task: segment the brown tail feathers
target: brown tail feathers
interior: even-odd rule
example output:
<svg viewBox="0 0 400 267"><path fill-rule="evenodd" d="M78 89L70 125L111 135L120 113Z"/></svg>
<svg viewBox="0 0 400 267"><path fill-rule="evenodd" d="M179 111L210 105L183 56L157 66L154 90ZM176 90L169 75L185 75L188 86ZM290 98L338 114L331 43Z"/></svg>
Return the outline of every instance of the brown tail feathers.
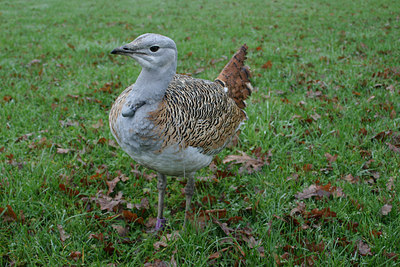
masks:
<svg viewBox="0 0 400 267"><path fill-rule="evenodd" d="M228 94L236 103L239 107L243 109L246 105L244 101L248 96L250 96L253 89L249 79L251 76L249 67L244 65L244 61L246 60L246 55L248 47L245 43L234 55L224 68L215 81L222 83L223 86L228 88Z"/></svg>

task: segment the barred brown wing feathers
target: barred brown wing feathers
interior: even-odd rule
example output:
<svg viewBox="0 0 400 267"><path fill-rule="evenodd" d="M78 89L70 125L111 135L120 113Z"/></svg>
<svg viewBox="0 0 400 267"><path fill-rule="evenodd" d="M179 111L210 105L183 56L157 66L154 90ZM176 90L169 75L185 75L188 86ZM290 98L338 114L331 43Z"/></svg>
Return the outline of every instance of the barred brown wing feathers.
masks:
<svg viewBox="0 0 400 267"><path fill-rule="evenodd" d="M199 148L204 154L216 154L222 149L236 132L240 124L245 118L245 114L225 92L222 86L218 84L182 75L176 75L167 90L165 96L158 109L150 114L149 119L153 121L158 129L158 134L163 141L163 148L175 144L179 144L183 148L190 146Z"/></svg>

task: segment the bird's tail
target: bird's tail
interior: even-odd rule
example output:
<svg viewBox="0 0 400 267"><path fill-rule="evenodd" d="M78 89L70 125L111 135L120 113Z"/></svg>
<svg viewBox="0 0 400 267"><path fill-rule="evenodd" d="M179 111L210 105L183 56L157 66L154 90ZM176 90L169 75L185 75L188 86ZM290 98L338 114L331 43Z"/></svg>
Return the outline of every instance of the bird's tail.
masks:
<svg viewBox="0 0 400 267"><path fill-rule="evenodd" d="M221 83L223 86L228 88L228 94L236 103L242 109L246 107L245 99L250 96L253 89L250 80L251 75L249 67L244 65L244 61L246 60L246 56L248 47L245 43L234 55L224 68L215 81Z"/></svg>

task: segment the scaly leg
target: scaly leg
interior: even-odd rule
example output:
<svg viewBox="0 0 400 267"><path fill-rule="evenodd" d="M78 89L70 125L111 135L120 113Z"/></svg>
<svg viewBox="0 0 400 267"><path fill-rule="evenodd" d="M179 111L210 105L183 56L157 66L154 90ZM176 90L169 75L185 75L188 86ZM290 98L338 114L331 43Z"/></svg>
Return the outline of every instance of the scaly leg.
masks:
<svg viewBox="0 0 400 267"><path fill-rule="evenodd" d="M163 229L165 226L166 220L163 216L164 202L165 192L167 180L167 178L164 174L158 173L158 178L157 187L159 195L158 198L158 210L157 221L155 229L156 231L163 230Z"/></svg>
<svg viewBox="0 0 400 267"><path fill-rule="evenodd" d="M187 222L188 216L188 214L190 210L191 201L193 196L195 187L195 183L194 174L189 174L187 178L187 183L185 188L186 202L185 214L184 223L184 227L185 227Z"/></svg>

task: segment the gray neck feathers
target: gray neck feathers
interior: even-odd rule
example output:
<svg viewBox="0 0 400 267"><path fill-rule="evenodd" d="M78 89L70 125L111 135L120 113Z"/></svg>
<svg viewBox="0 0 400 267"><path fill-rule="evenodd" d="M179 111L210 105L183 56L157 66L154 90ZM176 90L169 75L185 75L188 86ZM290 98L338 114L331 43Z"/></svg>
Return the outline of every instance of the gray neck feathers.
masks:
<svg viewBox="0 0 400 267"><path fill-rule="evenodd" d="M176 61L168 65L162 68L158 68L152 69L143 68L134 85L133 84L133 89L128 97L130 100L134 100L134 102L138 102L143 101L149 104L160 102L163 98L166 90L176 72L176 65L177 65Z"/></svg>

